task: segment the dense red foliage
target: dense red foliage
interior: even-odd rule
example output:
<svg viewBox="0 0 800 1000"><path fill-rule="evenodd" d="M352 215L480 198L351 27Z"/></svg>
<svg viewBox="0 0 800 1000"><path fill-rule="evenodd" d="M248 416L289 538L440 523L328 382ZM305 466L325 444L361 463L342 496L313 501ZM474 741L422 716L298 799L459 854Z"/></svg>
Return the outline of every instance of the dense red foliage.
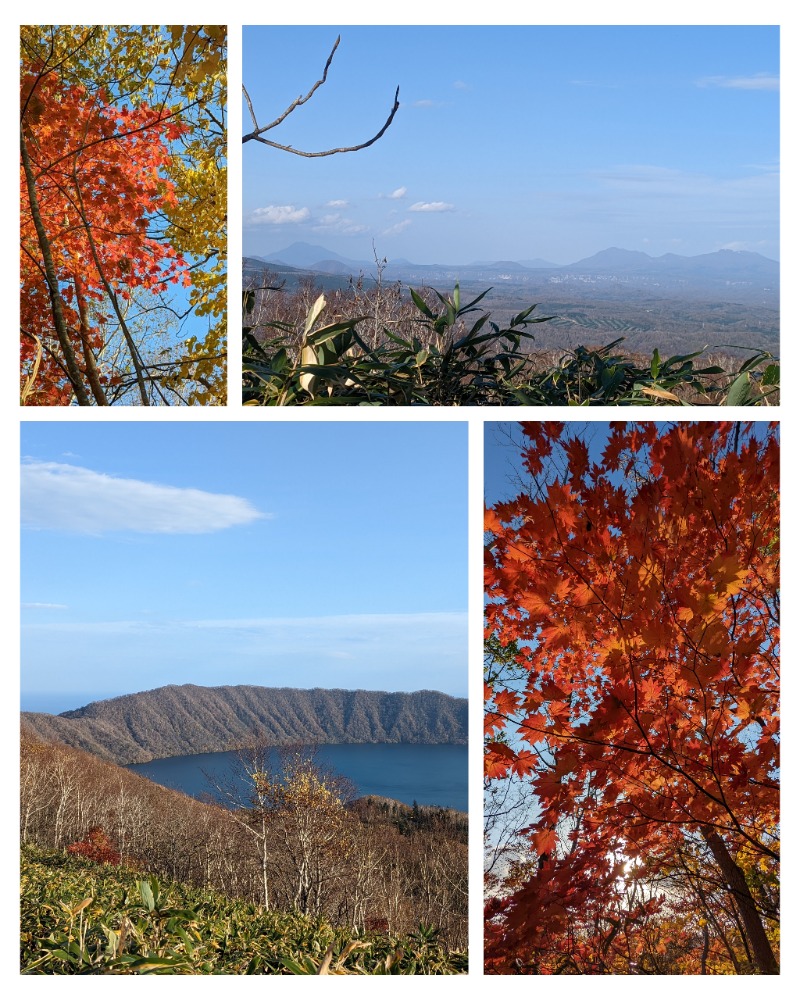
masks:
<svg viewBox="0 0 800 1000"><path fill-rule="evenodd" d="M777 972L764 922L775 917L754 886L753 872L778 872L778 451L776 426L761 431L727 423L614 425L601 458L592 462L585 442L555 422L526 425L525 463L534 479L534 490L487 510L487 630L528 677L522 685L496 681L486 687L486 776L530 775L540 811L527 831L532 859L509 873L504 894L489 901L487 912L488 971L654 971L656 947L640 936L658 912L674 912L676 877L698 906L701 867L733 899L747 961L759 972ZM668 894L656 888L669 874L673 880Z"/></svg>
<svg viewBox="0 0 800 1000"><path fill-rule="evenodd" d="M67 846L68 853L86 858L99 863L118 865L121 861L121 855L113 846L109 838L100 827L95 826L90 829L85 840L73 843Z"/></svg>

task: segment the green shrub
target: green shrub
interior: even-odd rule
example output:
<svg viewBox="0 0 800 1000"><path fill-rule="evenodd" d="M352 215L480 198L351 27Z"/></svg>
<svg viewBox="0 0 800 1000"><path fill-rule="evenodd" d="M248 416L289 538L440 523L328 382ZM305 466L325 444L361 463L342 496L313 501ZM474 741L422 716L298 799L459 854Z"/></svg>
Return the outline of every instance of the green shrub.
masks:
<svg viewBox="0 0 800 1000"><path fill-rule="evenodd" d="M26 974L362 974L454 974L467 971L466 954L449 952L438 943L435 929L421 927L407 938L385 935L359 934L356 939L351 930L333 927L326 919L267 911L261 906L174 883L167 883L112 865L95 864L77 856L43 851L25 845L22 850L21 891L21 973Z"/></svg>
<svg viewBox="0 0 800 1000"><path fill-rule="evenodd" d="M596 350L580 347L565 352L554 365L539 368L527 349L534 336L528 328L553 317L533 317L535 304L512 318L506 327L501 328L477 308L489 289L462 306L458 284L451 298L435 291L436 302L432 305L419 292L408 289L417 314L410 321L414 332L402 334L383 325L381 341L368 345L358 331L359 323L375 324L375 316L361 315L318 326L327 303L320 294L308 310L300 331L291 321L271 319L257 329L249 324L256 301L256 290L244 292L243 361L244 401L246 405L536 405L761 405L777 401L780 367L769 352L756 352L731 373L718 365L698 363L702 351L662 359L657 348L646 364L619 350L622 338Z"/></svg>

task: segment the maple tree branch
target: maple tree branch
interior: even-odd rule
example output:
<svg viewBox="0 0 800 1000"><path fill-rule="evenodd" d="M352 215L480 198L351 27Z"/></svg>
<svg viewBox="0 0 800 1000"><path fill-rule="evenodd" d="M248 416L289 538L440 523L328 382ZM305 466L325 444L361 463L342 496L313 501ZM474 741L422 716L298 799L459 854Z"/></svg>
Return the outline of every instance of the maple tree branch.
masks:
<svg viewBox="0 0 800 1000"><path fill-rule="evenodd" d="M141 404L148 407L150 403L144 380L142 363L138 348L129 330L126 322L118 303L116 293L107 279L99 258L96 245L85 210L77 176L77 166L74 172L75 189L81 218L83 222L93 260L102 284L108 296L119 323L128 348L130 357L135 371L139 388Z"/></svg>
<svg viewBox="0 0 800 1000"><path fill-rule="evenodd" d="M550 974L569 966L580 972L676 972L676 965L657 958L648 942L640 955L632 926L650 914L634 908L640 885L675 884L691 915L716 908L714 926L736 971L778 973L764 919L778 920L772 878L777 878L777 691L768 673L777 663L777 635L772 631L777 573L777 463L767 460L759 488L754 473L760 455L748 448L744 424L722 437L686 426L660 434L661 450L641 459L658 472L631 483L620 503L613 475L620 471L620 453L640 449L642 424L621 435L585 481L587 455L555 423L550 431L531 424L533 444L523 451L532 485L513 501L496 505L487 550L486 633L515 654L530 676L523 703L500 672L486 694L485 717L490 736L486 754L491 778L528 773L540 813L524 831L540 861L511 872L505 881L506 899L497 901L489 958L498 974L533 953ZM635 870L598 885L597 858L617 849L640 860L643 883ZM565 850L565 830L583 804L591 820L587 842ZM693 941L695 967L717 973L719 957L707 934ZM671 854L685 842L702 852L702 873L676 869ZM726 895L715 901L703 896L702 876ZM538 762L521 747L548 748L554 758ZM597 908L588 919L579 877L588 880L589 902ZM554 920L550 899L574 899ZM669 918L652 929L669 947ZM759 739L745 730L755 722L768 733ZM741 942L733 949L725 937L738 927ZM562 830L558 855L551 848L553 831ZM734 451L742 460L741 467L724 459ZM748 499L739 510L730 499Z"/></svg>
<svg viewBox="0 0 800 1000"><path fill-rule="evenodd" d="M98 30L98 26L92 26L85 37L70 51L66 52L64 56L51 66L50 62L55 52L55 29L51 32L48 56L42 62L42 69L36 74L36 78L22 107L21 118L25 116L29 104L39 83L49 74L55 72L63 65L67 64L80 50L86 46L92 37ZM21 46L24 50L26 46L25 36L21 34ZM27 46L28 53L32 54L32 50Z"/></svg>
<svg viewBox="0 0 800 1000"><path fill-rule="evenodd" d="M44 346L41 339L36 335L21 327L20 331L22 335L34 341L34 360L20 393L20 401L23 406L33 390L38 374L41 362L44 352Z"/></svg>
<svg viewBox="0 0 800 1000"><path fill-rule="evenodd" d="M50 171L61 162L97 145L115 141L126 138L156 127L172 118L176 118L193 107L200 102L196 100L191 102L184 107L164 115L159 116L139 127L122 131L116 131L111 135L96 139L68 151L49 163L41 169L40 174Z"/></svg>
<svg viewBox="0 0 800 1000"><path fill-rule="evenodd" d="M252 100L244 84L242 84L242 90L254 127L253 131L244 135L242 139L243 144L250 141L256 141L271 147L296 155L309 158L328 156L365 149L377 142L384 134L391 124L399 107L399 85L396 89L393 105L385 122L379 131L370 139L356 145L333 148L321 151L305 151L264 138L264 134L280 125L299 107L306 103L321 86L326 82L329 68L342 37L338 35L326 62L322 76L315 82L307 93L298 97L274 120L268 124L259 127Z"/></svg>
<svg viewBox="0 0 800 1000"><path fill-rule="evenodd" d="M31 216L36 232L44 264L54 324L59 343L63 354L69 380L79 405L88 406L90 402L69 336L58 286L58 281L52 256L50 245L40 213L32 167L21 122L20 135L21 157L25 176Z"/></svg>
<svg viewBox="0 0 800 1000"><path fill-rule="evenodd" d="M730 853L727 846L717 832L711 829L704 829L702 833L736 901L747 935L751 942L760 971L764 974L779 974L778 966L743 872Z"/></svg>

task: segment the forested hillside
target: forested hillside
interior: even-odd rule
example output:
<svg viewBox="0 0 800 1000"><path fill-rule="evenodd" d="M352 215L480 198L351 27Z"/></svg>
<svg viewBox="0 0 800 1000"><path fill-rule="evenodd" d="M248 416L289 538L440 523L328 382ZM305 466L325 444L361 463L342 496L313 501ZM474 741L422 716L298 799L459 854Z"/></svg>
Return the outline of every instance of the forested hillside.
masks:
<svg viewBox="0 0 800 1000"><path fill-rule="evenodd" d="M435 940L448 949L464 950L467 942L467 816L435 807L410 807L381 798L348 800L336 779L321 774L308 754L287 752L287 773L281 777L259 769L236 810L195 800L76 749L23 738L21 748L20 843L61 857L61 867L72 857L87 866L85 874L72 879L72 889L58 884L55 895L71 908L91 896L106 911L119 909L119 892L108 902L106 892L98 893L96 873L89 871L92 862L127 868L132 895L139 898L131 870L141 879L177 882L279 913L298 914L342 928L391 935L409 935L422 925L436 931ZM46 896L37 889L25 906L36 909ZM113 931L120 928L116 915L105 922ZM94 906L83 915L94 920L98 912ZM36 937L38 924L27 928ZM168 906L177 905L173 892Z"/></svg>
<svg viewBox="0 0 800 1000"><path fill-rule="evenodd" d="M22 713L23 731L31 736L86 750L107 761L121 764L146 762L158 758L235 749L258 742L278 746L302 743L366 743L465 744L467 740L467 701L433 691L420 691L412 693L228 686L208 688L192 685L170 686L102 701L56 716L43 713Z"/></svg>

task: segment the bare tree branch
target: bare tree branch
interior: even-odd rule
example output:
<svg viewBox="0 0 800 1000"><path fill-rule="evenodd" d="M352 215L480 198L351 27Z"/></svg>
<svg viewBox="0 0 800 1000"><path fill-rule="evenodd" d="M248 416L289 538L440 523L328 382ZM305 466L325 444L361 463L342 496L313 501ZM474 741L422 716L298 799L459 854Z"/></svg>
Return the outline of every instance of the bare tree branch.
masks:
<svg viewBox="0 0 800 1000"><path fill-rule="evenodd" d="M293 112L311 98L318 88L324 84L335 52L340 42L340 35L336 40L325 65L322 76L317 80L306 94L300 96L294 101L273 121L266 125L259 127L252 101L244 83L242 88L254 127L253 131L244 135L242 140L243 144L249 141L254 140L274 148L305 157L319 157L360 150L369 147L382 137L390 125L399 107L399 86L397 87L392 108L382 128L370 139L357 145L334 148L322 151L305 151L264 138L264 134L281 124Z"/></svg>
<svg viewBox="0 0 800 1000"><path fill-rule="evenodd" d="M327 74L336 50L342 37L338 35L325 66L322 77L318 79L306 95L298 97L279 117L269 124L259 128L249 95L243 84L243 89L248 105L256 133L267 131L279 125L298 107L307 102L318 88L326 82ZM247 141L249 137L245 136L243 141Z"/></svg>

